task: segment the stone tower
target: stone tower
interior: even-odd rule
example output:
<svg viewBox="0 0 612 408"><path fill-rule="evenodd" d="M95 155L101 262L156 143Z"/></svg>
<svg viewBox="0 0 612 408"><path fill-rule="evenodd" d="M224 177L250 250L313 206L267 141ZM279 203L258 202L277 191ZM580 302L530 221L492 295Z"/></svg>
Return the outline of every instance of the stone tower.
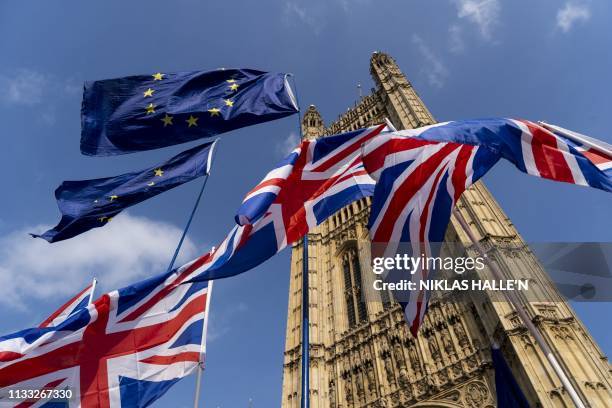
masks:
<svg viewBox="0 0 612 408"><path fill-rule="evenodd" d="M400 309L383 291L380 301L362 301L362 288L373 283L366 225L370 201L360 200L347 206L309 233L310 399L312 408L403 407L496 407L494 381L489 345L496 340L532 407L573 407L572 402L539 348L528 333L511 305L488 294L462 296L466 298L433 298L419 335L415 339L409 332ZM477 183L462 195L458 207L491 258L498 263L507 278L529 278L531 288L544 294L538 302L524 300L523 305L552 347L557 357L572 376L571 380L583 399L593 407L612 407L612 382L609 362L570 307L564 301L511 222L482 183ZM370 62L370 70L376 88L326 129L320 115L312 104L305 114L302 127L304 137L310 138L352 130L379 123L386 117L399 129L416 127L434 123L433 117L393 59L385 53L373 53ZM300 242L294 246L292 256L282 395L282 407L299 408L300 394L302 248ZM474 255L467 236L453 219L447 231L446 241L460 242L464 252Z"/></svg>
<svg viewBox="0 0 612 408"><path fill-rule="evenodd" d="M314 105L310 105L304 116L302 120L302 137L306 139L312 139L318 137L323 134L325 134L325 129L323 121L321 116Z"/></svg>

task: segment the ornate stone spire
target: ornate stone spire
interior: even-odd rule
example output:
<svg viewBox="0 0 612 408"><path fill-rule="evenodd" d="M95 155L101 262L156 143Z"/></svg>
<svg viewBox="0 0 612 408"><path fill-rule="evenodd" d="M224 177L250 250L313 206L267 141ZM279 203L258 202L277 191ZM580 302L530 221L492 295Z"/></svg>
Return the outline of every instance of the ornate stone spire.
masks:
<svg viewBox="0 0 612 408"><path fill-rule="evenodd" d="M372 54L370 61L370 72L373 79L384 104L387 108L390 119L398 129L403 129L414 128L431 124L435 122L434 118L403 73L393 58L387 54L377 51Z"/></svg>
<svg viewBox="0 0 612 408"><path fill-rule="evenodd" d="M302 137L308 139L312 139L321 136L325 133L325 129L323 120L320 114L314 105L310 105L308 109L304 115L302 122Z"/></svg>

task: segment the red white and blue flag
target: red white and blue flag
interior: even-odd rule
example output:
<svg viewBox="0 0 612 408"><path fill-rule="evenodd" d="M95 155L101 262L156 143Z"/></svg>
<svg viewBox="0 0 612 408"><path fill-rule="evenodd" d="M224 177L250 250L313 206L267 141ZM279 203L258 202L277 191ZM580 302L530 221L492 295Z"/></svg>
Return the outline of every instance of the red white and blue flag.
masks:
<svg viewBox="0 0 612 408"><path fill-rule="evenodd" d="M441 123L421 128L390 133L366 143L363 148L363 161L366 169L377 182L373 200L369 223L373 257L379 256L392 257L404 249L418 256L436 256L432 245L443 242L452 209L463 191L485 174L500 158L504 158L526 173L553 180L588 186L612 192L612 156L606 144L590 138L577 140L566 132L558 131L553 132L533 122L509 119L484 119ZM409 291L408 298L400 300L412 333L416 335L424 317L430 293L416 285L419 290ZM419 269L414 273L403 277L414 281L432 279L431 271Z"/></svg>
<svg viewBox="0 0 612 408"><path fill-rule="evenodd" d="M80 309L55 326L28 329L0 338L0 392L6 398L9 389L44 390L71 390L72 398L63 401L70 407L146 407L160 397L176 382L196 369L203 359L211 286L209 282L184 283L198 267L198 263L191 263L176 270L103 295L85 308ZM50 401L43 399L32 399L19 402L18 407L39 407Z"/></svg>
<svg viewBox="0 0 612 408"><path fill-rule="evenodd" d="M443 241L452 209L463 191L485 174L498 161L498 156L486 149L475 146L446 142L434 142L393 134L386 134L365 145L363 149L363 160L366 169L377 182L371 209L369 225L372 248L372 257L393 257L400 252L415 257L433 257L438 255L439 244ZM425 314L430 294L420 286L420 282L431 279L435 271L429 270L425 264L410 273L387 271L384 277L387 282L409 279L417 283L416 290L394 292L395 298L402 307L412 333L416 336Z"/></svg>
<svg viewBox="0 0 612 408"><path fill-rule="evenodd" d="M605 174L608 178L612 178L612 145L579 133L554 125L542 122L538 122L543 128L550 131L559 139L574 149L589 161L599 170ZM583 167L588 168L588 165Z"/></svg>
<svg viewBox="0 0 612 408"><path fill-rule="evenodd" d="M89 285L68 301L52 314L43 321L39 326L42 328L52 326L56 326L62 322L67 318L79 310L86 308L89 302L92 297L95 286L95 278L90 285Z"/></svg>
<svg viewBox="0 0 612 408"><path fill-rule="evenodd" d="M396 134L411 137L418 137L425 140L461 143L485 147L509 161L525 173L548 179L601 189L608 192L612 191L612 146L604 142L556 126L515 119L495 118L446 122L423 128L397 132Z"/></svg>
<svg viewBox="0 0 612 408"><path fill-rule="evenodd" d="M364 168L361 158L361 146L387 130L386 124L313 140L305 140L294 150L253 189L246 196L236 215L236 225L216 250L207 255L197 280L217 279L235 275L256 267L286 247L302 238L308 231L353 201L372 195L375 183Z"/></svg>

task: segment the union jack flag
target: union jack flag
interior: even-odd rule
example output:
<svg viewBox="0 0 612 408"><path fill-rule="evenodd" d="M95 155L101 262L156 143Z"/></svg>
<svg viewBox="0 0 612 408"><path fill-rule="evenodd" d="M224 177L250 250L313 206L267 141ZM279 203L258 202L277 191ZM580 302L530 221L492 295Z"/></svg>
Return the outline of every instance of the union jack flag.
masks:
<svg viewBox="0 0 612 408"><path fill-rule="evenodd" d="M203 357L211 288L213 284L205 282L184 283L200 265L196 261L176 270L103 295L85 308L80 309L55 326L28 329L0 338L0 393L5 397L10 389L70 389L73 397L63 402L69 406L80 407L146 407L160 397L175 383L198 367ZM49 400L33 399L20 402L18 408L43 406Z"/></svg>
<svg viewBox="0 0 612 408"><path fill-rule="evenodd" d="M543 122L538 122L543 128L551 132L559 139L564 142L583 156L608 177L608 179L612 178L612 145L579 133L554 125ZM590 166L588 164L581 166L586 172L590 172ZM605 181L601 184L605 185Z"/></svg>
<svg viewBox="0 0 612 408"><path fill-rule="evenodd" d="M446 122L423 128L397 132L398 135L415 136L426 140L462 143L486 147L512 163L519 169L525 173L548 179L601 189L608 192L612 191L612 146L604 142L552 125L514 119L494 118Z"/></svg>
<svg viewBox="0 0 612 408"><path fill-rule="evenodd" d="M374 190L374 182L364 169L361 159L361 145L373 139L387 129L385 124L373 127L312 140L305 140L294 150L253 189L246 196L236 215L236 225L216 250L206 255L207 259L195 280L218 279L242 273L262 263L290 244L299 240L310 229L319 224L349 203L372 194Z"/></svg>
<svg viewBox="0 0 612 408"><path fill-rule="evenodd" d="M380 137L363 146L363 161L366 169L377 182L371 209L369 225L372 248L372 257L393 257L401 251L412 256L437 257L438 247L432 247L432 243L442 243L453 207L463 191L485 174L497 161L498 157L487 149L475 146L446 142L434 142L392 134ZM410 275L386 272L385 281L408 278L417 283L415 290L394 294L398 302L402 307L412 333L416 336L425 314L430 294L417 282L431 280L433 271L421 266Z"/></svg>
<svg viewBox="0 0 612 408"><path fill-rule="evenodd" d="M86 308L90 299L93 295L96 280L94 279L90 285L89 285L68 301L52 314L42 322L39 326L41 328L58 325L68 317L78 311L78 310Z"/></svg>
<svg viewBox="0 0 612 408"><path fill-rule="evenodd" d="M391 257L405 248L411 253L428 257L435 256L431 243L442 243L448 225L452 209L463 191L485 174L501 158L507 159L524 172L544 178L592 187L612 192L611 156L606 144L590 138L577 139L558 129L554 133L544 127L529 121L508 119L487 119L449 122L387 134L365 144L363 150L363 161L366 169L377 182L369 222L373 256ZM425 315L430 293L417 285L418 290L410 291L407 298L400 301L412 333L416 335ZM408 277L416 281L431 279L431 271L421 268Z"/></svg>

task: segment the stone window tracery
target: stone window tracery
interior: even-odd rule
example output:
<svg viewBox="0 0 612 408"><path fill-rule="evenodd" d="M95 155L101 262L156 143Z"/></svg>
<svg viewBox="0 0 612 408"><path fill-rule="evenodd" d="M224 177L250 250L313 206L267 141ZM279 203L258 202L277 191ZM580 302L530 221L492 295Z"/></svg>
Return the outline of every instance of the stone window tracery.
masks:
<svg viewBox="0 0 612 408"><path fill-rule="evenodd" d="M361 287L362 277L358 254L356 248L353 247L346 250L342 256L342 267L343 271L345 288L344 292L348 318L349 328L355 327L359 324L368 320L366 303L361 298Z"/></svg>

